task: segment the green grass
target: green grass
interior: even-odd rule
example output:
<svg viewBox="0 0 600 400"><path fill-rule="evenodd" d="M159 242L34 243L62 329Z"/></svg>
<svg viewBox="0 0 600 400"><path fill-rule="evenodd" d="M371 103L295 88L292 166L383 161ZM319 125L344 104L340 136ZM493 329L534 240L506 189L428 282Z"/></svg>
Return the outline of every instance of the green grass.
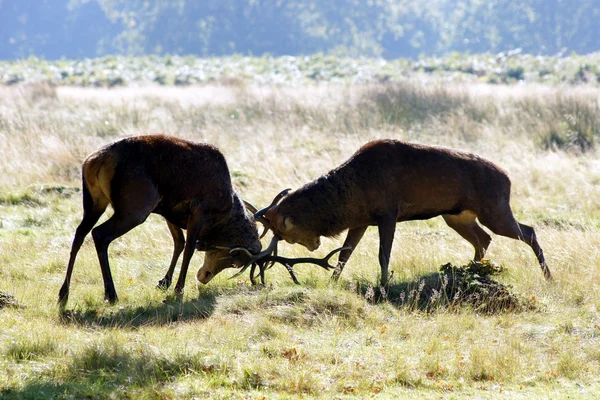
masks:
<svg viewBox="0 0 600 400"><path fill-rule="evenodd" d="M13 296L0 311L0 398L391 398L592 398L600 395L600 331L598 285L600 278L600 169L596 147L549 146L545 139L553 126L561 126L575 110L582 113L581 132L592 132L596 125L598 89L591 87L512 86L416 84L284 87L237 84L225 86L95 89L57 87L48 92L32 87L0 88L0 171L0 293ZM445 293L440 266L467 264L474 249L438 219L398 224L390 266L394 274L384 297L378 287L377 232L369 229L345 269L339 284L331 284L328 273L312 265L297 265L296 273L302 285L295 286L282 266L268 270L266 287L252 287L246 275L230 281L234 271L225 271L206 286L196 286L192 276L202 261L201 253L194 255L183 299L154 288L167 269L173 244L164 221L157 215L110 245L111 266L120 301L115 307L104 303L101 273L91 238L84 243L75 266L67 312L60 313L56 303L75 229L81 219L80 164L85 155L105 143L122 136L156 131L213 143L226 154L234 182L244 198L261 207L284 187L296 188L341 163L369 139L388 137L463 148L495 161L507 170L513 181L513 209L518 220L535 227L556 281L547 284L531 251L525 244L495 236L487 256L505 269L495 278L525 307L487 309ZM341 245L343 238L324 239L318 257ZM279 252L292 256L308 255L304 249L282 243Z"/></svg>
<svg viewBox="0 0 600 400"><path fill-rule="evenodd" d="M41 199L37 196L27 191L22 193L9 193L0 197L0 205L14 206L17 205L23 205L31 207L43 206L44 205Z"/></svg>
<svg viewBox="0 0 600 400"><path fill-rule="evenodd" d="M441 80L445 81L499 84L512 84L524 82L550 84L581 84L598 86L600 82L600 72L597 67L600 53L563 56L539 56L503 52L496 54L465 54L455 53L440 57L422 58L418 60L402 59L386 60L366 57L358 58L342 57L319 54L307 56L258 57L234 56L214 58L199 58L192 56L145 56L141 57L109 56L91 59L57 60L46 60L33 57L14 61L0 61L0 84L10 85L46 82L56 85L115 88L130 85L186 86L219 82L227 85L254 84L282 85L296 87L309 84L330 82L347 84L385 83L423 80L432 81ZM42 98L55 96L50 89L38 89L29 96L30 102Z"/></svg>

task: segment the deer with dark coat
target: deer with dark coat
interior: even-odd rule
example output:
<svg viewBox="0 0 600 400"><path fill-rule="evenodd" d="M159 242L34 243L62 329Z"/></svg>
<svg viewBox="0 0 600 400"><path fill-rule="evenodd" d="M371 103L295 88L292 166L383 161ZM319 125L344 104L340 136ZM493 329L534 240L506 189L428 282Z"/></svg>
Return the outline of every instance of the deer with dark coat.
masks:
<svg viewBox="0 0 600 400"><path fill-rule="evenodd" d="M511 182L505 171L495 164L476 155L452 149L415 144L394 140L377 140L364 145L349 160L321 177L290 193L282 192L280 201L256 213L255 217L288 243L299 243L311 251L320 247L320 236L334 237L347 229L348 231L333 277L338 278L350 256L369 226L377 226L380 240L379 259L381 270L381 286L388 283L388 269L396 222L422 220L441 215L449 226L474 246L476 260L482 260L492 238L482 229L477 220L496 234L523 241L533 249L545 277L551 280L551 274L533 228L516 221L509 205Z"/></svg>
<svg viewBox="0 0 600 400"><path fill-rule="evenodd" d="M166 220L174 242L174 250L169 268L165 276L158 284L163 290L170 286L175 266L180 255L183 251L183 260L175 291L178 295L183 292L188 267L195 248L206 251L204 262L197 275L199 282L206 283L222 270L229 267L241 267L247 263L247 254L257 254L261 248L255 221L232 186L229 170L223 154L214 146L162 135L149 135L126 138L110 143L89 155L82 164L83 218L76 231L72 246L65 279L59 293L59 305L64 306L68 299L70 282L76 257L85 237L91 231L100 264L104 285L105 299L112 304L118 300L108 261L108 247L111 242L144 222L151 212L162 215ZM94 228L110 203L115 213L105 222ZM247 253L239 252L234 255L222 247L247 249ZM187 241L182 232L187 229Z"/></svg>

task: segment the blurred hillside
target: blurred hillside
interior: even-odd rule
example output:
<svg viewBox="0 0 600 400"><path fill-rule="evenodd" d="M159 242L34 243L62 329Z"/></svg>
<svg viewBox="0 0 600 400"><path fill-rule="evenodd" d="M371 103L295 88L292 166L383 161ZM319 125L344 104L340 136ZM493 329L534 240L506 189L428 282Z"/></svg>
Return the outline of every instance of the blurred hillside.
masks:
<svg viewBox="0 0 600 400"><path fill-rule="evenodd" d="M498 52L519 49L524 53L537 55L584 54L600 50L600 0L366 0L202 0L0 0L0 59L21 59L32 55L48 59L93 57L112 54L125 55L175 55L218 56L235 54L250 55L303 55L321 52L341 56L383 57L389 59L402 57L437 56L456 51L465 53Z"/></svg>

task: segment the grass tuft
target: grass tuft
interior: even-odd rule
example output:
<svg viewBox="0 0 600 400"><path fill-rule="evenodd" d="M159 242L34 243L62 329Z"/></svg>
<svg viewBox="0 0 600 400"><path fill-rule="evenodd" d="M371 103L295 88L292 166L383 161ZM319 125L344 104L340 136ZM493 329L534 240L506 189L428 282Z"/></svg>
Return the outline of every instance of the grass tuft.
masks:
<svg viewBox="0 0 600 400"><path fill-rule="evenodd" d="M7 307L22 308L23 306L16 300L14 296L4 292L0 291L0 309Z"/></svg>
<svg viewBox="0 0 600 400"><path fill-rule="evenodd" d="M502 273L504 268L488 260L483 260L479 262L473 261L466 265L454 266L451 262L441 266L439 273L432 273L418 277L414 281L404 282L393 281L385 288L373 286L367 282L358 283L358 292L369 302L373 304L387 301L395 305L414 311L434 312L438 310L458 310L462 307L472 308L476 312L495 314L505 312L513 312L532 311L537 309L537 305L531 300L512 292L510 286L494 280L489 276Z"/></svg>
<svg viewBox="0 0 600 400"><path fill-rule="evenodd" d="M22 205L28 207L38 207L46 205L39 197L34 194L30 192L26 191L21 193L11 193L0 195L0 205L11 206L17 206Z"/></svg>
<svg viewBox="0 0 600 400"><path fill-rule="evenodd" d="M42 337L33 339L27 338L22 338L10 343L5 351L6 357L18 361L25 361L38 360L48 356L57 355L58 344L51 337Z"/></svg>

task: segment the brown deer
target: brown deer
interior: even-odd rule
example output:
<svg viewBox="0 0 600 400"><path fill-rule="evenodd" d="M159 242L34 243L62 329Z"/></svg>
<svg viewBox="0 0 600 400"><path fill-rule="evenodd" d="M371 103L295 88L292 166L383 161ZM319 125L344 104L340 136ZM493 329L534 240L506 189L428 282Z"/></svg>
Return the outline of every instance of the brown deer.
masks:
<svg viewBox="0 0 600 400"><path fill-rule="evenodd" d="M505 171L491 162L475 155L452 149L415 144L394 140L378 140L365 144L347 161L323 176L288 194L284 192L269 206L254 215L278 236L290 243L299 243L311 251L320 247L320 236L333 237L349 229L333 277L337 279L368 226L377 226L380 240L379 261L381 268L381 286L388 284L388 268L396 222L427 219L441 215L449 226L474 246L476 260L482 260L492 238L479 226L477 220L496 234L524 241L532 248L547 279L551 279L551 274L533 228L516 222L509 204L511 183Z"/></svg>
<svg viewBox="0 0 600 400"><path fill-rule="evenodd" d="M162 215L166 220L174 242L173 256L167 273L158 286L165 289L170 286L175 266L183 250L183 260L175 291L178 295L183 292L188 267L195 248L206 251L204 262L197 275L201 283L206 283L222 270L229 267L240 267L247 264L247 254L257 254L261 249L255 222L251 214L246 212L244 204L233 188L226 160L218 149L208 144L197 143L163 135L150 135L125 138L106 145L87 157L82 166L83 219L77 228L72 246L65 279L59 293L59 304L64 307L68 299L70 281L76 257L86 235L91 231L101 268L106 300L113 304L118 300L109 265L107 249L112 241L144 222L151 212ZM107 221L92 229L106 209L110 203L115 212ZM221 246L230 248L237 247L246 249L247 253L239 252L232 254ZM187 241L184 237L183 229L187 229Z"/></svg>

